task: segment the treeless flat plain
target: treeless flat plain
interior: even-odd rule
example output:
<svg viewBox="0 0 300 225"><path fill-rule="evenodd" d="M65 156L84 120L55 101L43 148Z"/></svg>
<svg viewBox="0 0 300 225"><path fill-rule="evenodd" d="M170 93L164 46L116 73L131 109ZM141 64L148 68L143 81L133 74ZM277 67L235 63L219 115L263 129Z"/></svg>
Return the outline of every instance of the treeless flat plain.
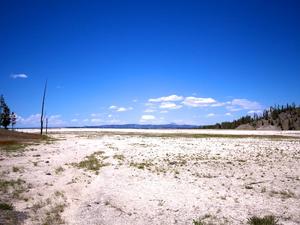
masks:
<svg viewBox="0 0 300 225"><path fill-rule="evenodd" d="M14 185L3 196L8 200L12 201L16 211L23 215L22 221L26 224L96 224L113 225L122 224L135 225L172 224L193 224L193 220L201 221L205 224L247 224L247 219L253 216L275 215L281 224L292 225L300 224L300 131L248 131L226 130L161 130L73 129L50 129L50 136L54 139L33 145L28 145L22 150L10 152L0 151L0 171L2 180L22 180L23 187L18 196L10 195L14 190ZM28 132L38 132L38 130L24 130Z"/></svg>

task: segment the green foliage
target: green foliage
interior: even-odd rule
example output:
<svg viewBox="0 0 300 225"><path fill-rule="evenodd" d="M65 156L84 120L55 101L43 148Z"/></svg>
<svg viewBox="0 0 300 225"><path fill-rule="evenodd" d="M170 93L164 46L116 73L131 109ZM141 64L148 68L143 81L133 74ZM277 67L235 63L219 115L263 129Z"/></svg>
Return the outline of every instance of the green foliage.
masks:
<svg viewBox="0 0 300 225"><path fill-rule="evenodd" d="M10 204L0 202L0 210L13 210L13 206Z"/></svg>
<svg viewBox="0 0 300 225"><path fill-rule="evenodd" d="M193 220L193 225L205 225L204 221L203 223L200 219L198 220Z"/></svg>
<svg viewBox="0 0 300 225"><path fill-rule="evenodd" d="M11 122L11 119L10 110L5 101L3 95L1 95L0 100L0 126L3 126L6 130L7 128Z"/></svg>
<svg viewBox="0 0 300 225"><path fill-rule="evenodd" d="M226 122L218 123L214 125L201 126L200 128L205 129L234 129L244 124L250 124L255 126L259 120L264 125L266 121L266 123L272 125L274 125L274 121L278 121L275 123L280 127L282 128L282 122L279 115L282 113L288 113L294 116L295 118L300 117L300 106L296 106L295 103L290 104L292 105L287 104L286 106L275 105L274 107L270 107L268 110L264 110L262 114L261 115L257 115L256 113L252 116L247 115L240 118L231 122ZM288 129L294 129L292 121L288 120Z"/></svg>
<svg viewBox="0 0 300 225"><path fill-rule="evenodd" d="M251 225L278 225L278 221L273 215L269 215L269 216L260 217L254 216L248 219L248 224Z"/></svg>
<svg viewBox="0 0 300 225"><path fill-rule="evenodd" d="M92 171L95 171L96 173L97 174L101 167L108 166L108 163L104 163L104 159L107 158L102 155L105 152L100 151L92 154L93 155L86 156L84 160L78 163L73 163L72 165L77 167L80 168Z"/></svg>

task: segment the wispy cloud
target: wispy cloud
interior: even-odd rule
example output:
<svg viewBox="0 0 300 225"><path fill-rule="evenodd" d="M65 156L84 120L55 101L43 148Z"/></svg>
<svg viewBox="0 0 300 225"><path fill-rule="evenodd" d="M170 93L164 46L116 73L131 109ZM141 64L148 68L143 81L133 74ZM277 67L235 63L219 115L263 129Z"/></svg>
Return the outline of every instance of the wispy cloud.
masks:
<svg viewBox="0 0 300 225"><path fill-rule="evenodd" d="M182 105L178 105L172 102L162 102L160 106L159 107L159 108L164 109L178 109L182 108Z"/></svg>
<svg viewBox="0 0 300 225"><path fill-rule="evenodd" d="M246 113L248 114L258 114L258 115L262 114L262 110L251 110Z"/></svg>
<svg viewBox="0 0 300 225"><path fill-rule="evenodd" d="M155 116L151 115L142 115L141 119L140 120L141 123L147 122L151 121L151 122L155 120L157 118Z"/></svg>
<svg viewBox="0 0 300 225"><path fill-rule="evenodd" d="M93 118L89 121L92 123L99 123L103 122L103 120L99 118Z"/></svg>
<svg viewBox="0 0 300 225"><path fill-rule="evenodd" d="M231 102L232 105L234 106L238 106L242 108L242 109L255 110L262 109L262 108L261 104L255 101L251 101L247 99L233 99Z"/></svg>
<svg viewBox="0 0 300 225"><path fill-rule="evenodd" d="M113 105L108 108L117 112L124 112L128 111L133 110L133 107L120 107Z"/></svg>
<svg viewBox="0 0 300 225"><path fill-rule="evenodd" d="M92 117L100 117L104 114L100 113L93 113L89 115Z"/></svg>
<svg viewBox="0 0 300 225"><path fill-rule="evenodd" d="M29 77L25 74L23 73L22 73L18 74L11 74L10 77L14 79L19 79L17 78L25 79Z"/></svg>
<svg viewBox="0 0 300 225"><path fill-rule="evenodd" d="M118 107L114 105L113 105L108 108L110 109L116 109Z"/></svg>
<svg viewBox="0 0 300 225"><path fill-rule="evenodd" d="M179 101L183 100L183 97L181 96L175 95L172 95L163 97L156 98L152 98L147 101L152 102L156 102L154 103L165 102Z"/></svg>
<svg viewBox="0 0 300 225"><path fill-rule="evenodd" d="M17 116L17 125L22 126L27 126L25 127L32 126L32 127L39 126L40 124L40 120L41 114L33 114L29 116L25 118L24 118L20 116ZM66 125L66 123L61 117L61 115L52 115L48 117L48 123L50 127L53 126L62 126Z"/></svg>
<svg viewBox="0 0 300 225"><path fill-rule="evenodd" d="M215 99L211 98L204 98L190 97L186 97L182 103L187 106L196 107L204 107L214 104L218 103L217 102Z"/></svg>
<svg viewBox="0 0 300 225"><path fill-rule="evenodd" d="M213 113L209 113L208 115L207 113L207 117L214 117L216 115Z"/></svg>
<svg viewBox="0 0 300 225"><path fill-rule="evenodd" d="M146 113L152 113L156 111L155 109L147 109L143 111Z"/></svg>
<svg viewBox="0 0 300 225"><path fill-rule="evenodd" d="M163 114L169 113L168 112L167 110L163 110L159 112Z"/></svg>

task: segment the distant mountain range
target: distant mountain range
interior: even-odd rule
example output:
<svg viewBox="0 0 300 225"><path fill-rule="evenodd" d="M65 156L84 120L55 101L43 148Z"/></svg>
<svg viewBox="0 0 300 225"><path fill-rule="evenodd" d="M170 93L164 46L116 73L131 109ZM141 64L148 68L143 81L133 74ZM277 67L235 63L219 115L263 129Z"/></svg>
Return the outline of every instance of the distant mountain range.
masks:
<svg viewBox="0 0 300 225"><path fill-rule="evenodd" d="M108 125L90 126L85 126L82 128L107 128L126 129L194 129L199 128L199 126L193 125L180 125L172 123L173 124L161 124L157 125L149 124L130 124L112 125Z"/></svg>

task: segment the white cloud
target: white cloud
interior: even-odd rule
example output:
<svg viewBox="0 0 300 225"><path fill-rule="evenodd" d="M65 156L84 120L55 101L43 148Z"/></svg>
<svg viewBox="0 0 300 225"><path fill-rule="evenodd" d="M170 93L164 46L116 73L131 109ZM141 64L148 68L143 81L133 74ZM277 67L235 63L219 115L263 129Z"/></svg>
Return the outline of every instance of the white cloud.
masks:
<svg viewBox="0 0 300 225"><path fill-rule="evenodd" d="M107 116L110 118L114 117L110 114Z"/></svg>
<svg viewBox="0 0 300 225"><path fill-rule="evenodd" d="M246 113L248 114L258 114L258 115L262 114L262 110L251 110Z"/></svg>
<svg viewBox="0 0 300 225"><path fill-rule="evenodd" d="M152 115L143 115L140 120L140 122L143 122L141 123L146 122L152 121L156 119L156 117Z"/></svg>
<svg viewBox="0 0 300 225"><path fill-rule="evenodd" d="M78 119L72 119L71 122L78 122Z"/></svg>
<svg viewBox="0 0 300 225"><path fill-rule="evenodd" d="M41 114L35 114L31 115L29 117L25 118L22 117L17 115L17 124L23 125L34 126L38 125L40 121Z"/></svg>
<svg viewBox="0 0 300 225"><path fill-rule="evenodd" d="M154 107L156 105L153 103L148 102L144 104L146 105L144 106L150 107Z"/></svg>
<svg viewBox="0 0 300 225"><path fill-rule="evenodd" d="M150 102L156 102L154 103L162 102L166 102L179 101L183 100L183 97L181 96L173 95L169 95L171 96L167 96L158 98L154 98L147 100Z"/></svg>
<svg viewBox="0 0 300 225"><path fill-rule="evenodd" d="M118 108L116 111L119 112L123 112L127 111L127 109L123 107Z"/></svg>
<svg viewBox="0 0 300 225"><path fill-rule="evenodd" d="M92 118L90 121L93 123L98 123L103 122L103 120L98 118Z"/></svg>
<svg viewBox="0 0 300 225"><path fill-rule="evenodd" d="M159 112L163 114L164 114L169 112L167 110L163 110Z"/></svg>
<svg viewBox="0 0 300 225"><path fill-rule="evenodd" d="M184 101L182 103L185 105L193 107L203 107L211 105L215 103L217 103L215 99L211 98L204 98L190 97L186 97Z"/></svg>
<svg viewBox="0 0 300 225"><path fill-rule="evenodd" d="M25 79L29 77L25 74L22 73L18 74L13 74L12 73L11 78L16 79L18 78Z"/></svg>
<svg viewBox="0 0 300 225"><path fill-rule="evenodd" d="M209 105L212 107L220 107L224 106L228 104L230 104L230 102L219 102Z"/></svg>
<svg viewBox="0 0 300 225"><path fill-rule="evenodd" d="M161 109L178 109L182 107L181 105L176 105L175 103L169 102L162 102L160 106Z"/></svg>
<svg viewBox="0 0 300 225"><path fill-rule="evenodd" d="M120 107L115 110L118 112L124 112L129 111L133 109L132 107L124 108L126 107Z"/></svg>
<svg viewBox="0 0 300 225"><path fill-rule="evenodd" d="M231 102L232 105L234 106L238 106L242 108L242 109L255 110L262 109L262 107L259 103L255 101L251 101L247 99L233 99Z"/></svg>
<svg viewBox="0 0 300 225"><path fill-rule="evenodd" d="M89 119L83 119L82 122L89 122Z"/></svg>
<svg viewBox="0 0 300 225"><path fill-rule="evenodd" d="M242 108L238 108L234 106L230 105L225 107L227 108L226 109L232 112L235 112L243 110Z"/></svg>
<svg viewBox="0 0 300 225"><path fill-rule="evenodd" d="M147 109L143 111L146 113L152 113L156 111L157 110L151 109Z"/></svg>
<svg viewBox="0 0 300 225"><path fill-rule="evenodd" d="M40 120L41 114L33 114L26 118L20 117L22 116L17 116L17 125L29 127L31 126L34 127L40 126ZM61 118L61 115L52 115L48 117L48 126L50 127L57 126L61 126L66 125L65 120L64 122Z"/></svg>
<svg viewBox="0 0 300 225"><path fill-rule="evenodd" d="M213 113L209 113L208 115L207 113L207 117L214 117L216 115Z"/></svg>
<svg viewBox="0 0 300 225"><path fill-rule="evenodd" d="M133 110L133 107L126 107L128 108L124 107L120 107L113 105L109 107L109 109L114 110L117 112L124 112L128 111Z"/></svg>
<svg viewBox="0 0 300 225"><path fill-rule="evenodd" d="M93 113L89 116L94 117L100 117L101 115L101 113Z"/></svg>
<svg viewBox="0 0 300 225"><path fill-rule="evenodd" d="M231 116L233 115L229 112L225 113L226 116Z"/></svg>
<svg viewBox="0 0 300 225"><path fill-rule="evenodd" d="M105 123L110 124L119 124L123 122L121 120L113 119L108 121Z"/></svg>

